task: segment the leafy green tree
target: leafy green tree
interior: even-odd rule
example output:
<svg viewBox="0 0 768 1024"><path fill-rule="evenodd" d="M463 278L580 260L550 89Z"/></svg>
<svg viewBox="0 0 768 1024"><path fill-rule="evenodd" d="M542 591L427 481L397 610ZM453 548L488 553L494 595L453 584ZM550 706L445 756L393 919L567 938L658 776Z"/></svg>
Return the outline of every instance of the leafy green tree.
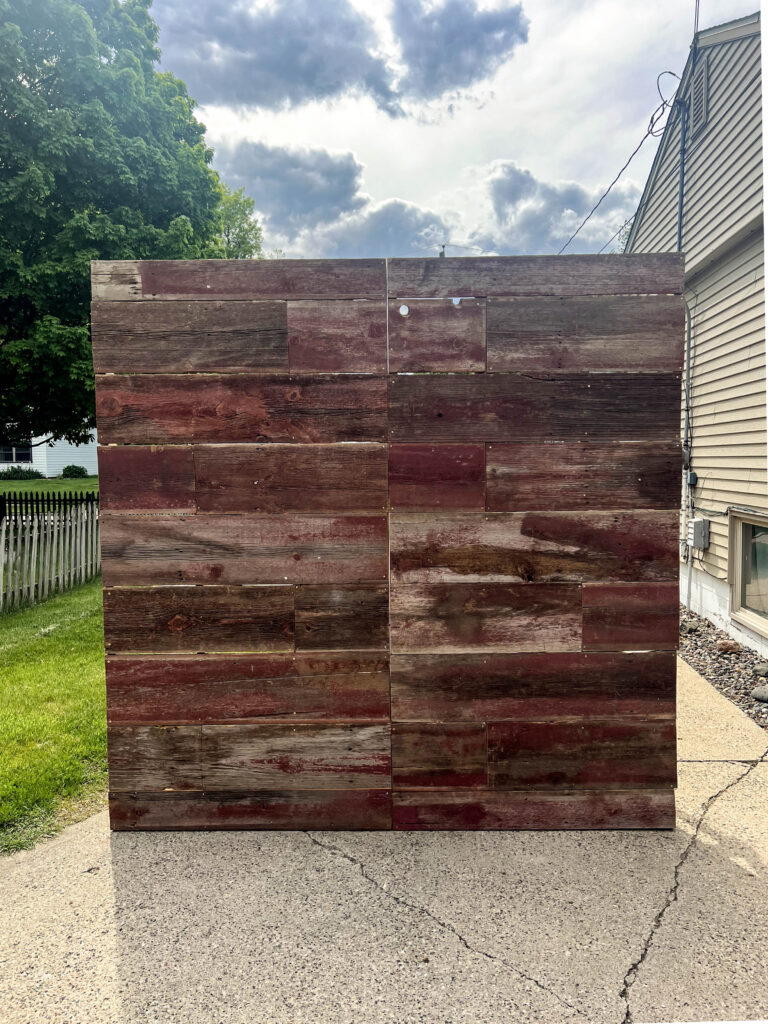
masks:
<svg viewBox="0 0 768 1024"><path fill-rule="evenodd" d="M219 231L218 246L221 250L221 256L227 259L262 258L262 230L254 215L254 200L245 195L243 188L233 191L221 183L222 196L219 208Z"/></svg>
<svg viewBox="0 0 768 1024"><path fill-rule="evenodd" d="M0 433L12 441L43 434L76 442L85 440L94 424L92 371L88 324L91 259L195 258L213 253L220 233L221 184L210 166L212 155L184 84L169 73L157 73L157 28L147 12L152 0L0 0Z"/></svg>

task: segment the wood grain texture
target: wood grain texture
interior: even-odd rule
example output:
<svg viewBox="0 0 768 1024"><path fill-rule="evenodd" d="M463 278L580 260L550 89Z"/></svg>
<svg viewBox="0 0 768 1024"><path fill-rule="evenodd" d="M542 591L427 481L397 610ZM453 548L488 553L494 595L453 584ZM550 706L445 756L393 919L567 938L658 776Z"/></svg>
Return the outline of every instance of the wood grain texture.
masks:
<svg viewBox="0 0 768 1024"><path fill-rule="evenodd" d="M389 322L389 369L393 372L416 371L484 371L486 367L486 324L484 300L465 299L455 304L451 298L408 302L390 301L388 310ZM400 309L408 310L404 315Z"/></svg>
<svg viewBox="0 0 768 1024"><path fill-rule="evenodd" d="M105 586L204 584L360 583L387 579L387 520L384 516L236 515L156 515L140 517L115 513L102 516L102 568Z"/></svg>
<svg viewBox="0 0 768 1024"><path fill-rule="evenodd" d="M128 305L124 302L94 303L92 307L92 333L94 368L97 373L214 372L228 373L252 371L287 372L289 368L286 302L219 301L173 302L141 301Z"/></svg>
<svg viewBox="0 0 768 1024"><path fill-rule="evenodd" d="M668 442L678 437L680 376L671 373L522 375L513 373L471 374L400 375L389 378L389 436L392 441L467 442L507 442L587 439L661 441Z"/></svg>
<svg viewBox="0 0 768 1024"><path fill-rule="evenodd" d="M104 619L105 645L108 652L215 652L238 651L291 651L294 643L294 592L291 586L262 586L240 587L214 586L171 586L104 589Z"/></svg>
<svg viewBox="0 0 768 1024"><path fill-rule="evenodd" d="M235 725L202 725L202 772L204 789L233 790L356 789L391 788L389 725L263 723Z"/></svg>
<svg viewBox="0 0 768 1024"><path fill-rule="evenodd" d="M108 731L109 786L111 791L172 790L198 790L202 788L201 747L201 726L166 726L154 725L114 725Z"/></svg>
<svg viewBox="0 0 768 1024"><path fill-rule="evenodd" d="M105 444L150 444L203 442L246 443L275 442L322 443L326 442L386 440L387 413L386 384L384 378L350 375L319 376L308 378L281 375L229 374L151 374L97 377L96 412L100 443Z"/></svg>
<svg viewBox="0 0 768 1024"><path fill-rule="evenodd" d="M658 788L676 783L675 718L654 716L648 719L607 718L488 723L488 755L489 781L492 788L523 789L559 788L616 789Z"/></svg>
<svg viewBox="0 0 768 1024"><path fill-rule="evenodd" d="M325 299L382 298L386 285L385 261L380 259L348 259L328 260L279 259L275 260L182 260L144 261L139 264L143 297L167 300L192 299Z"/></svg>
<svg viewBox="0 0 768 1024"><path fill-rule="evenodd" d="M106 663L108 721L112 722L177 724L232 723L247 719L330 720L389 721L389 679L386 656L356 652L336 652L332 655L284 655L260 654L245 656L108 656Z"/></svg>
<svg viewBox="0 0 768 1024"><path fill-rule="evenodd" d="M667 441L643 442L560 441L544 443L504 444L488 444L486 451L487 477L487 509L499 513L505 511L631 509L670 509L679 507L681 486L681 449L678 441L671 438Z"/></svg>
<svg viewBox="0 0 768 1024"><path fill-rule="evenodd" d="M675 825L674 789L654 790L583 790L574 792L538 791L418 791L392 792L394 830L498 830L521 829L529 830L592 829L673 829Z"/></svg>
<svg viewBox="0 0 768 1024"><path fill-rule="evenodd" d="M512 584L448 583L450 584L392 585L390 599L390 631L392 652L505 651L555 651L578 650L581 644L580 586L571 584Z"/></svg>
<svg viewBox="0 0 768 1024"><path fill-rule="evenodd" d="M114 300L135 300L141 298L141 284L140 263L136 261L96 261L91 261L91 281L92 299L97 301Z"/></svg>
<svg viewBox="0 0 768 1024"><path fill-rule="evenodd" d="M195 511L195 470L191 446L160 447L156 446L110 447L99 446L98 453L100 508L105 511L116 510L144 511L153 510L180 510Z"/></svg>
<svg viewBox="0 0 768 1024"><path fill-rule="evenodd" d="M391 828L391 795L387 789L357 790L328 790L260 791L252 794L159 792L137 793L109 793L110 825L113 830L330 830L381 830Z"/></svg>
<svg viewBox="0 0 768 1024"><path fill-rule="evenodd" d="M483 510L485 503L486 470L484 445L479 444L471 445L449 444L434 445L424 444L390 444L389 449L389 502L392 510L426 511L437 509L468 510Z"/></svg>
<svg viewBox="0 0 768 1024"><path fill-rule="evenodd" d="M683 257L679 254L635 254L631 255L591 255L402 259L388 259L388 292L390 296L407 299L412 297L587 295L672 293L681 295L683 287Z"/></svg>
<svg viewBox="0 0 768 1024"><path fill-rule="evenodd" d="M585 650L600 651L643 649L676 650L679 643L679 588L677 582L663 583L587 584L582 591L583 619L583 646Z"/></svg>
<svg viewBox="0 0 768 1024"><path fill-rule="evenodd" d="M387 368L387 342L386 303L382 300L341 301L331 299L317 302L288 302L288 331L289 365L291 372L356 372L385 373Z"/></svg>
<svg viewBox="0 0 768 1024"><path fill-rule="evenodd" d="M472 654L421 654L393 655L391 662L391 713L394 721L485 721L543 719L556 715L593 716L603 714L628 719L636 715L674 714L676 659L673 652L629 653L542 653L496 654L481 652Z"/></svg>
<svg viewBox="0 0 768 1024"><path fill-rule="evenodd" d="M684 307L681 295L580 295L569 297L489 299L487 314L488 346L488 371L540 372L548 370L585 371L681 371L683 355Z"/></svg>
<svg viewBox="0 0 768 1024"><path fill-rule="evenodd" d="M488 783L486 731L484 723L444 723L418 722L392 725L392 785L399 788L426 787L460 788L465 787L485 787Z"/></svg>
<svg viewBox="0 0 768 1024"><path fill-rule="evenodd" d="M350 443L333 445L290 445L284 444L195 446L194 455L197 506L202 512L324 512L387 511L387 446L382 444Z"/></svg>
<svg viewBox="0 0 768 1024"><path fill-rule="evenodd" d="M678 512L642 511L638 512L509 513L434 513L430 515L391 514L390 522L391 579L402 583L495 582L583 582L591 580L676 580L679 572Z"/></svg>
<svg viewBox="0 0 768 1024"><path fill-rule="evenodd" d="M389 591L387 585L345 586L322 585L301 586L296 589L295 610L296 650L382 650L388 647L388 609Z"/></svg>

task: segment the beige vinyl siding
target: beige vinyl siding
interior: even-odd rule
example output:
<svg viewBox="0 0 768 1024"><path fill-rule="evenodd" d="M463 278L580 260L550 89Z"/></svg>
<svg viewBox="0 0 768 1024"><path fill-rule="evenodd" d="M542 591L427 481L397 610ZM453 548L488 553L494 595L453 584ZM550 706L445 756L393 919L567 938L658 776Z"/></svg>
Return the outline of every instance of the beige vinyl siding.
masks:
<svg viewBox="0 0 768 1024"><path fill-rule="evenodd" d="M700 479L694 493L696 506L724 513L729 505L741 505L768 513L768 446L766 442L766 396L763 235L760 230L687 282L686 299L691 311L693 336L692 393L692 467ZM728 526L726 517L701 514L711 520L711 546L701 559L706 570L720 577L728 575Z"/></svg>

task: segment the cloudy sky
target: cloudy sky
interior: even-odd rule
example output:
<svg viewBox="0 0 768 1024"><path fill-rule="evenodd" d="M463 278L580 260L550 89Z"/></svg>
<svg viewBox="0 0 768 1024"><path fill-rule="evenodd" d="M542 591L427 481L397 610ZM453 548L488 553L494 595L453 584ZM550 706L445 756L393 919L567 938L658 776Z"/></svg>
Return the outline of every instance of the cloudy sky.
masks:
<svg viewBox="0 0 768 1024"><path fill-rule="evenodd" d="M552 253L563 245L638 144L658 103L657 74L682 71L692 39L694 0L522 0L194 0L154 0L153 14L159 25L164 66L186 81L216 154L214 164L231 187L242 187L256 201L268 251L280 249L290 256L433 256L444 242L447 255ZM650 137L623 177L568 251L597 252L634 211L658 141ZM701 29L754 12L758 0L701 0ZM659 83L664 97L672 97L677 80L666 74Z"/></svg>

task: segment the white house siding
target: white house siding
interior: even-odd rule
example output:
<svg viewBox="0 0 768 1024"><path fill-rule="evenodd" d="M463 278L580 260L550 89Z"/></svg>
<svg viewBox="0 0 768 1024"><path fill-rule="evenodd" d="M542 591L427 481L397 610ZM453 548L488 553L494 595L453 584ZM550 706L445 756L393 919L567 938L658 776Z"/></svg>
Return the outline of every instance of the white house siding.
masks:
<svg viewBox="0 0 768 1024"><path fill-rule="evenodd" d="M91 476L98 476L96 435L94 430L94 440L82 445L76 445L63 441L52 442L45 444L35 443L32 449L32 462L18 463L10 463L0 462L0 470L19 466L36 469L45 477L52 478L59 476L66 465L76 465L83 466ZM32 442L40 442L43 438L35 438Z"/></svg>

